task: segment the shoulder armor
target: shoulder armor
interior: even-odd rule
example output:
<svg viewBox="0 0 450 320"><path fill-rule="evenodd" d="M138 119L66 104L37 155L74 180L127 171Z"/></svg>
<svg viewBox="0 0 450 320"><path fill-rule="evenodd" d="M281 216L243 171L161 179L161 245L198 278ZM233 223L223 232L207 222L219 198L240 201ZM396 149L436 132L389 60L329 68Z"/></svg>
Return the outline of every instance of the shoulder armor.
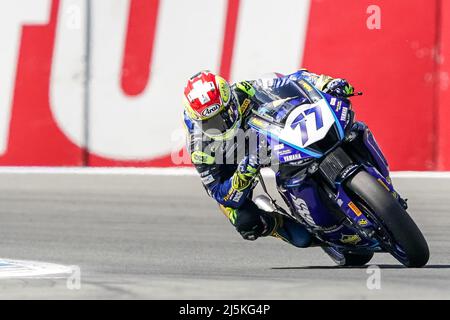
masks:
<svg viewBox="0 0 450 320"><path fill-rule="evenodd" d="M246 81L236 82L236 87L247 94L249 97L253 97L254 96L256 92L252 85L248 82Z"/></svg>

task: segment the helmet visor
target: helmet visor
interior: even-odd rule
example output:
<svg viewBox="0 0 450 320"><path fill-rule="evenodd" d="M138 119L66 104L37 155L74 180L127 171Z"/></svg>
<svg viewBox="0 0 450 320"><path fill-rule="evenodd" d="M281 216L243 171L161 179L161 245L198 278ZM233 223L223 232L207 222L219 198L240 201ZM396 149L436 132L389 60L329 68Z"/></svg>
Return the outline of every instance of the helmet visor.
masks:
<svg viewBox="0 0 450 320"><path fill-rule="evenodd" d="M230 104L230 105L226 107L216 115L211 118L201 121L200 125L203 132L208 136L214 139L226 139L230 132L237 128L240 119L238 110L234 104Z"/></svg>

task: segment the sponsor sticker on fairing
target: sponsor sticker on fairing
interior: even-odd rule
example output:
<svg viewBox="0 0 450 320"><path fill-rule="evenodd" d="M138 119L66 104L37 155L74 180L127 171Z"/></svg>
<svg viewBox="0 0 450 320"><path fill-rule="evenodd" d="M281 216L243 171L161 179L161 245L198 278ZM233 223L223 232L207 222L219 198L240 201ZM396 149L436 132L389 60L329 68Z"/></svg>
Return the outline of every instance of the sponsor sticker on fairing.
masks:
<svg viewBox="0 0 450 320"><path fill-rule="evenodd" d="M364 219L360 219L358 222L359 225L362 226L366 226L368 224L368 220Z"/></svg>
<svg viewBox="0 0 450 320"><path fill-rule="evenodd" d="M349 109L345 107L341 109L343 110L342 111L340 119L341 121L345 121L347 117L348 110Z"/></svg>
<svg viewBox="0 0 450 320"><path fill-rule="evenodd" d="M336 98L331 98L330 103L330 105L335 106L336 102Z"/></svg>
<svg viewBox="0 0 450 320"><path fill-rule="evenodd" d="M349 206L352 211L354 212L357 217L361 216L362 214L362 213L358 207L352 202L349 202L348 206Z"/></svg>
<svg viewBox="0 0 450 320"><path fill-rule="evenodd" d="M287 155L292 153L293 151L290 149L284 149L279 151L278 152L279 156Z"/></svg>
<svg viewBox="0 0 450 320"><path fill-rule="evenodd" d="M295 197L294 195L291 195L292 199L293 202L297 212L309 225L313 226L317 226L313 218L312 217L308 207L306 203L303 199Z"/></svg>
<svg viewBox="0 0 450 320"><path fill-rule="evenodd" d="M302 81L301 84L301 86L308 92L310 92L314 89L306 82Z"/></svg>
<svg viewBox="0 0 450 320"><path fill-rule="evenodd" d="M348 244L355 245L361 241L361 238L356 234L352 235L348 235L342 234L340 241L345 244Z"/></svg>
<svg viewBox="0 0 450 320"><path fill-rule="evenodd" d="M269 125L269 123L258 118L252 118L250 121L251 124L256 126L261 129L266 129Z"/></svg>
<svg viewBox="0 0 450 320"><path fill-rule="evenodd" d="M283 159L285 162L295 160L301 159L302 158L301 154L292 154L294 155L290 155L283 157Z"/></svg>
<svg viewBox="0 0 450 320"><path fill-rule="evenodd" d="M284 144L278 144L274 146L273 149L273 150L277 151L283 149L284 148Z"/></svg>

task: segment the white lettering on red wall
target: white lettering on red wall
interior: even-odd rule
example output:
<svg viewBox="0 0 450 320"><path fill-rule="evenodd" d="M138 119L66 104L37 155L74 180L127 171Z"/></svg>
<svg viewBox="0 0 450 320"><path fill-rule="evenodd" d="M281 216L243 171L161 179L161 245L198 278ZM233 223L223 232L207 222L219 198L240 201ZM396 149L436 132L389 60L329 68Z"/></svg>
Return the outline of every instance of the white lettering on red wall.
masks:
<svg viewBox="0 0 450 320"><path fill-rule="evenodd" d="M12 99L14 90L14 83L16 76L16 69L19 52L21 36L22 26L29 24L42 24L48 22L51 0L15 0L14 2L6 1L0 2L0 21L1 25L0 32L0 50L1 54L0 63L0 155L5 153L8 145L9 131L9 126L11 118Z"/></svg>
<svg viewBox="0 0 450 320"><path fill-rule="evenodd" d="M368 30L365 22L367 4L359 1L346 2L344 18L336 13L344 10L341 1L255 0L90 0L92 28L86 31L87 0L16 0L0 2L0 165L61 165L170 166L171 137L182 124L181 93L186 79L198 70L207 68L232 80L253 78L272 71L285 73L294 71L303 65L313 71L347 78L366 95L353 99L358 118L368 123L374 132L394 170L448 169L450 135L445 125L435 125L433 115L446 113L447 90L435 90L445 82L448 66L446 57L434 60L434 54L420 56L419 52L433 52L435 47L448 48L448 39L443 36L437 45L435 33L446 23L435 24L437 5L424 0L410 0L403 6L388 0L381 0L376 4L382 9L383 23L380 30ZM424 21L421 25L405 25L398 22L400 14ZM86 78L87 34L91 38L90 55L90 79ZM421 128L420 135L412 134L417 127ZM442 77L433 76L437 69Z"/></svg>

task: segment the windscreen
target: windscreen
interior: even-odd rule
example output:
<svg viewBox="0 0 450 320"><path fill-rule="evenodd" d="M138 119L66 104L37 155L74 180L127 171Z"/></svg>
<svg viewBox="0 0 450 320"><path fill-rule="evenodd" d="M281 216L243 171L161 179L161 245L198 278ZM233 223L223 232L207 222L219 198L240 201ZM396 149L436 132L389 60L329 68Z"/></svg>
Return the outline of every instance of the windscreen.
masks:
<svg viewBox="0 0 450 320"><path fill-rule="evenodd" d="M288 115L292 110L300 105L314 102L307 94L307 91L302 89L300 85L294 81L288 80L283 86L272 88L267 88L259 87L255 97L259 102L261 106L258 110L258 114L280 124L284 124Z"/></svg>

